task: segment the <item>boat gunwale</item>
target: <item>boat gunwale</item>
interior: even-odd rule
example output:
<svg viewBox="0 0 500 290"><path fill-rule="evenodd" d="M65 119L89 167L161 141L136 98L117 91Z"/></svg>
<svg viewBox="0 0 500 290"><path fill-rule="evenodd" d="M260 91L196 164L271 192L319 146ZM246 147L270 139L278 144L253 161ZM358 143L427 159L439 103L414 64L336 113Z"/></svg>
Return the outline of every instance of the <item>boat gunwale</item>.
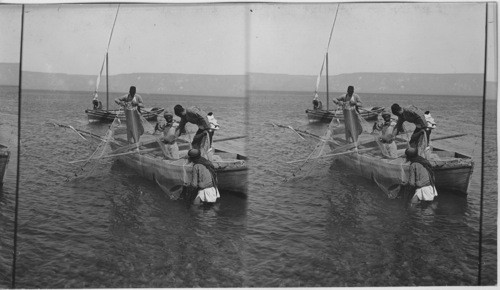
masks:
<svg viewBox="0 0 500 290"><path fill-rule="evenodd" d="M223 159L220 161L211 161L211 163L216 164L220 163L228 166L233 164L244 163L243 166L231 168L215 168L219 172L226 172L245 171L249 171L248 165L246 163L247 159L239 159ZM182 167L185 165L179 165L172 162L174 162L182 159L186 159L188 158L170 159L165 159L157 155L153 154L156 150L152 152L146 152L142 154L139 153L139 155L145 157L154 161L166 162L169 166ZM117 142L112 143L111 147L115 146L119 148L128 144L122 139L114 140ZM116 156L117 159L126 158L133 160L138 159L138 155L131 154L130 155ZM229 152L218 149L221 152L230 154L234 154L237 156L241 156L240 154L234 153ZM162 151L159 147L158 151Z"/></svg>
<svg viewBox="0 0 500 290"><path fill-rule="evenodd" d="M310 109L306 109L307 118L311 121L330 121L334 118L336 118L343 121L343 114L336 114L337 110L326 110L322 109L320 110ZM364 111L359 113L360 117L368 121L371 120L375 120L381 112L382 113L385 109L385 107L381 107L374 111Z"/></svg>

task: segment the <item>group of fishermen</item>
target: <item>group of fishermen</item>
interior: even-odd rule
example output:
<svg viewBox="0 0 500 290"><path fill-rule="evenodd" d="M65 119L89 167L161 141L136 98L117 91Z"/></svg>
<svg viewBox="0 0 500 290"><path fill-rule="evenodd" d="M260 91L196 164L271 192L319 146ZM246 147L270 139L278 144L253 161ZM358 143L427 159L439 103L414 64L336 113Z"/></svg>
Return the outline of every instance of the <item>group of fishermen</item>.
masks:
<svg viewBox="0 0 500 290"><path fill-rule="evenodd" d="M179 151L176 141L179 136L186 133L185 126L189 123L196 124L198 128L191 143L192 149L188 151L188 160L194 164L192 179L189 184L192 188L196 188L198 192L194 202L214 202L220 197L217 187L217 174L211 160L213 151L212 142L214 131L220 128L212 112L207 113L196 107L185 108L177 104L174 108L174 114L181 120L178 124L173 120L174 115L168 111L163 112L165 121L156 124L155 130L164 133L160 139L164 145L164 151L166 159L179 159ZM406 157L410 164L410 175L404 185L415 187L415 193L411 201L426 200L433 200L437 193L434 184L434 175L430 164L427 159L430 150L429 143L431 131L436 125L429 111L423 112L414 106L402 107L396 103L391 106L392 114L398 117L397 122L393 122L391 113L383 112L381 116L383 120L374 124L372 132L379 131L382 153L388 158L398 158L395 138L398 134L405 131L403 125L406 122L412 123L416 126L409 140L409 147L405 152ZM362 103L359 95L355 94L353 86L348 86L347 93L332 101L343 110L345 126L345 137L347 142L357 142L358 136L363 130L360 114ZM138 113L144 106L142 97L136 93L136 86L131 86L128 94L115 99L116 103L126 108L137 108ZM322 105L316 92L313 103L315 109L321 109ZM102 104L93 99L94 109L102 109Z"/></svg>
<svg viewBox="0 0 500 290"><path fill-rule="evenodd" d="M391 107L391 112L386 112L381 113L382 120L373 125L372 133L376 133L380 134L378 141L382 152L385 157L392 158L397 158L398 156L395 139L398 134L405 132L404 125L405 122L414 124L415 128L409 140L409 146L405 151L406 160L410 162L410 174L408 178L408 182L402 182L405 186L409 185L415 188L415 193L412 198L412 203L421 200L433 200L437 193L434 183L434 174L430 163L428 159L430 155L430 135L436 124L429 111L424 112L415 106L402 107L395 102ZM345 138L347 142L357 142L359 134L363 131L362 123L362 118L360 114L362 103L359 95L355 94L353 86L348 86L347 93L332 101L343 110L345 129ZM313 100L313 105L315 109L321 109L322 105L316 94ZM397 121L393 122L392 115L397 116Z"/></svg>
<svg viewBox="0 0 500 290"><path fill-rule="evenodd" d="M165 158L173 160L180 159L177 140L180 135L186 133L186 125L189 123L199 126L195 134L191 143L191 147L186 156L189 162L193 163L193 172L191 180L184 186L187 187L187 198L195 204L216 202L220 195L217 186L217 174L214 166L211 161L213 157L213 151L212 144L214 132L220 128L220 127L212 112L206 113L197 107L184 108L183 106L178 104L173 109L174 113L167 111L163 113L164 120L161 120L156 124L154 133L161 132L163 135L159 138ZM115 103L126 109L136 109L139 115L144 107L143 97L136 93L136 86L130 86L129 93L115 99ZM102 109L102 104L94 97L93 104L95 110ZM174 119L174 114L181 120L177 123ZM190 194L193 192L197 194Z"/></svg>

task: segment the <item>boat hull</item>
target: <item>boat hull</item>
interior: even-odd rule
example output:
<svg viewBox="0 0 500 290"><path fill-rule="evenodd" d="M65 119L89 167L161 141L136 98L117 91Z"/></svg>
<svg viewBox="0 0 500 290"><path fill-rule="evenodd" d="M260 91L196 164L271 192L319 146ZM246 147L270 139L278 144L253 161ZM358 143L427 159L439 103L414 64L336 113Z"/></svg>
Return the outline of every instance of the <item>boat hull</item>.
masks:
<svg viewBox="0 0 500 290"><path fill-rule="evenodd" d="M116 157L118 160L134 170L147 179L154 181L164 189L171 189L190 181L192 177L192 172L193 164L187 162L187 159L173 160L165 160L161 154L130 154ZM218 183L218 187L221 192L229 192L245 196L247 196L248 178L247 179L248 167L244 157L239 155L226 152L221 152L216 150L215 154L222 158L222 160L212 162L217 171ZM111 147L116 150L122 146L112 143ZM188 150L181 150L181 156L186 154Z"/></svg>
<svg viewBox="0 0 500 290"><path fill-rule="evenodd" d="M365 178L375 181L377 184L382 185L386 188L398 188L402 181L407 179L409 172L409 164L403 156L396 159L390 159L368 152L367 153L339 155L335 160L340 164L354 171ZM452 191L467 194L474 166L474 162L470 157L457 153L435 148L432 153L436 157L429 160L432 166L435 176L435 185L438 190Z"/></svg>
<svg viewBox="0 0 500 290"><path fill-rule="evenodd" d="M5 147L1 147L0 150L0 185L4 184L3 183L3 180L5 175L7 166L10 158L10 151Z"/></svg>
<svg viewBox="0 0 500 290"><path fill-rule="evenodd" d="M126 121L125 114L123 110L104 110L98 109L96 110L92 109L88 109L84 111L87 115L90 122L111 122L118 116L121 121ZM149 109L142 110L141 114L146 120L151 121L156 121L158 115L162 113L165 110L162 108L153 108Z"/></svg>
<svg viewBox="0 0 500 290"><path fill-rule="evenodd" d="M306 112L309 120L312 121L322 122L329 123L334 117L340 121L344 121L344 118L342 110L321 110L307 109ZM384 111L385 107L375 107L369 108L360 112L360 116L364 118L365 120L369 121L373 120L377 120L379 114Z"/></svg>

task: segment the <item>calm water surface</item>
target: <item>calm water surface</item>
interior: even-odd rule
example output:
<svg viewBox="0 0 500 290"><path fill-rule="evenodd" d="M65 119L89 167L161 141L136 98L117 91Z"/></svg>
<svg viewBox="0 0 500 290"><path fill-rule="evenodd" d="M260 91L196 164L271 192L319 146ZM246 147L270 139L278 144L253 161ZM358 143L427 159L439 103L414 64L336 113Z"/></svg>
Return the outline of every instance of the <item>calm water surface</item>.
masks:
<svg viewBox="0 0 500 290"><path fill-rule="evenodd" d="M322 134L326 125L308 123L304 111L310 104L310 97L301 94L253 93L249 100L238 98L208 98L144 95L148 106L172 107L176 104L196 105L215 114L222 128L218 138L249 134L247 145L241 140L230 141L232 145L242 148L251 156L250 185L248 199L224 193L219 205L209 208L187 207L183 202L170 200L155 184L138 176L120 163L109 160L86 172L67 162L90 156L96 144L82 139L70 130L52 126L46 122L56 121L100 134L106 131L107 125L89 125L83 111L90 103L89 94L29 91L23 95L22 107L18 242L16 288L143 287L271 287L338 286L477 285L481 175L481 99L467 97L362 95L363 100L371 104L388 106L394 102L425 107L432 103L432 113L439 126L434 136L468 133L464 138L439 141L440 145L474 156L476 165L468 196L458 196L452 192L443 192L431 205L409 209L401 200L390 200L371 181L363 179L327 160L315 161L309 172L299 172L298 177L290 179L300 163L291 165L284 162L308 157L316 142L301 140L289 130L268 126L265 122L274 122ZM483 225L483 253L482 284L496 285L496 222L497 216L496 101L488 105L486 133L489 137L486 141ZM0 240L0 287L10 287L11 279L13 214L15 187L15 171L10 164L6 183L0 192L0 227L3 234ZM0 98L8 104L14 104L17 99L3 92ZM15 104L0 110L4 114L14 114Z"/></svg>

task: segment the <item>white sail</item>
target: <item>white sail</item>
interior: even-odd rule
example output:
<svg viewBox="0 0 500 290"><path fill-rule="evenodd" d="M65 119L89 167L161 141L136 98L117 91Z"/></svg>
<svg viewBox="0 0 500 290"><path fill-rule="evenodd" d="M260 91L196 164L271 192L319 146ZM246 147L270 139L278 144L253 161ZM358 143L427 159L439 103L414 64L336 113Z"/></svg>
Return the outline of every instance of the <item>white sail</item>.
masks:
<svg viewBox="0 0 500 290"><path fill-rule="evenodd" d="M318 77L317 77L315 93L315 98L317 98L318 94L319 86L323 70L325 62L326 56L326 54L325 54Z"/></svg>
<svg viewBox="0 0 500 290"><path fill-rule="evenodd" d="M337 7L335 16L333 24L331 30L328 43L326 48L326 52L324 55L321 67L319 74L317 78L316 85L315 93L315 97L316 99L318 94L319 88L319 86L322 74L325 64L327 53L328 53L331 42L332 37L334 28L336 21L340 4Z"/></svg>
<svg viewBox="0 0 500 290"><path fill-rule="evenodd" d="M105 53L104 58L102 63L101 68L97 77L95 90L94 93L94 99L97 99L98 97L98 92L100 81L104 67L105 63L107 59L107 56L109 49L113 33L117 18L120 6L120 3L117 8L116 14L110 34L107 47Z"/></svg>

